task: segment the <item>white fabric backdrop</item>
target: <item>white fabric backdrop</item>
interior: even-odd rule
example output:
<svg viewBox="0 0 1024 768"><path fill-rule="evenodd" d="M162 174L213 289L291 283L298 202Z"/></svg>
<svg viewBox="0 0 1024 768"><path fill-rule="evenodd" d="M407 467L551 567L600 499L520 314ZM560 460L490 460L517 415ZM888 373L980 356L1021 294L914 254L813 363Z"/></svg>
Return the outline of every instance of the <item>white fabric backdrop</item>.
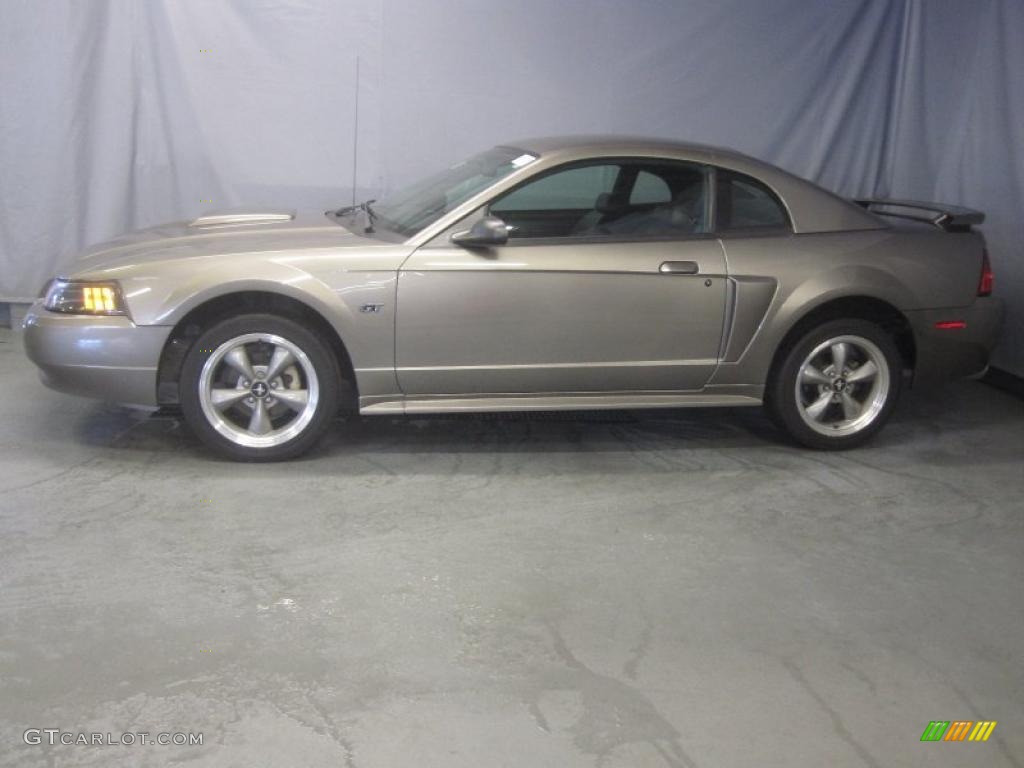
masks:
<svg viewBox="0 0 1024 768"><path fill-rule="evenodd" d="M631 132L732 145L846 194L885 194L963 204L983 209L1000 293L1012 308L998 363L1024 375L1024 226L1020 212L1024 198L1024 4L1018 0L719 0L531 0L512 4L459 0L0 0L0 299L28 298L83 246L127 230L216 208L254 203L326 207L351 200L356 59L360 62L357 197L375 196L478 149L521 136L575 132Z"/></svg>

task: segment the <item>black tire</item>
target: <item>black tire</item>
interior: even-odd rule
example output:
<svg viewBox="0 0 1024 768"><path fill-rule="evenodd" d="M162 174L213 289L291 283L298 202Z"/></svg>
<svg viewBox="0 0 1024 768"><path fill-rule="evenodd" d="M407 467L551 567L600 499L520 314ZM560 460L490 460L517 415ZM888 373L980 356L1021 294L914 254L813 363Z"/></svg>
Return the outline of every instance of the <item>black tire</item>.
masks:
<svg viewBox="0 0 1024 768"><path fill-rule="evenodd" d="M219 455L236 461L255 462L281 461L297 457L310 449L320 440L339 412L340 376L337 360L329 346L296 321L272 314L253 313L232 317L216 324L201 334L186 355L179 381L179 397L185 421L202 442ZM242 384L243 377L214 353L229 346L230 342L255 335L279 338L301 353L283 375L264 382L259 373L253 379L251 392L262 382L262 403L257 403L255 395L248 396L223 411L214 407L203 386L204 369L208 377L237 377L239 381L233 384L229 381L218 390L251 394ZM258 360L267 368L270 361L256 357L278 349L262 338L243 344L247 360L259 371ZM249 402L266 409L267 421L259 423L259 432L249 432L245 423L246 408L256 410ZM306 395L307 402L294 407L286 407L284 393ZM280 440L277 444L257 445L239 444L238 440ZM293 383L300 392L288 392ZM218 427L212 420L219 414ZM306 375L310 367L316 376ZM288 435L289 424L295 435ZM270 386L281 387L271 392Z"/></svg>
<svg viewBox="0 0 1024 768"><path fill-rule="evenodd" d="M783 348L767 384L765 403L768 413L776 424L802 445L819 450L841 450L860 446L873 437L886 423L897 401L902 380L902 358L891 336L882 328L871 322L856 318L831 320L811 329ZM852 375L868 361L877 364L877 384L872 380L847 381L841 374L829 383L815 381L801 374L809 357L820 349L812 373L826 372L829 379L836 373L830 347L822 348L829 340L850 339L846 344ZM848 419L842 400L847 394L855 400L861 395L866 401L858 416ZM816 402L826 402L820 421L810 414ZM856 338L866 343L857 347Z"/></svg>

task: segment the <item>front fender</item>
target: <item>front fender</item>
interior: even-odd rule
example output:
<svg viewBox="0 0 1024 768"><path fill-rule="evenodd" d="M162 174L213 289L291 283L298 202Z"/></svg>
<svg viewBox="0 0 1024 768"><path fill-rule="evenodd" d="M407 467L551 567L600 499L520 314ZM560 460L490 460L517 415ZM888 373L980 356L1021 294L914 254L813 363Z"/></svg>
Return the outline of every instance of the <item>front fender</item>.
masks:
<svg viewBox="0 0 1024 768"><path fill-rule="evenodd" d="M256 291L288 297L303 304L323 317L341 339L355 368L360 391L393 390L393 377L394 355L394 307L396 272L390 269L375 271L352 271L338 270L330 274L331 284L306 270L292 264L264 261L254 264L251 260L248 265L217 263L203 269L191 269L185 274L180 264L165 271L151 270L144 276L122 278L121 282L132 318L137 325L175 326L192 311L211 300L238 293ZM373 312L360 311L367 306L375 307ZM373 380L364 382L364 370ZM248 272L251 276L237 277Z"/></svg>

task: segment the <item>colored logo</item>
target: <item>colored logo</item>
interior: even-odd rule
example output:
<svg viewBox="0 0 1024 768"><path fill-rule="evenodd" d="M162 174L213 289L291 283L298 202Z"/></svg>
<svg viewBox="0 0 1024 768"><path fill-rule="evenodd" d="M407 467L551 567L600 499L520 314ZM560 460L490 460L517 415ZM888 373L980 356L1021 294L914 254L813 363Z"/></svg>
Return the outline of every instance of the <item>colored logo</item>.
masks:
<svg viewBox="0 0 1024 768"><path fill-rule="evenodd" d="M930 721L920 739L922 742L947 741L972 741L983 742L988 740L998 721Z"/></svg>

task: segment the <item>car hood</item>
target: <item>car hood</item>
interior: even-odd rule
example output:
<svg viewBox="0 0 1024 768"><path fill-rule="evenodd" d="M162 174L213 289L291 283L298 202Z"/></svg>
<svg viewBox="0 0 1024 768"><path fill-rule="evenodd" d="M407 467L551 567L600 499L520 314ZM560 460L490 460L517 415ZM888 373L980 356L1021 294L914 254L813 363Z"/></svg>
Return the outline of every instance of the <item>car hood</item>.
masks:
<svg viewBox="0 0 1024 768"><path fill-rule="evenodd" d="M74 272L90 272L170 259L200 258L228 254L267 252L302 249L332 248L381 245L380 241L357 234L335 222L321 211L302 211L275 209L245 209L209 213L190 221L173 222L131 232L109 241L92 246L83 253L73 265Z"/></svg>

